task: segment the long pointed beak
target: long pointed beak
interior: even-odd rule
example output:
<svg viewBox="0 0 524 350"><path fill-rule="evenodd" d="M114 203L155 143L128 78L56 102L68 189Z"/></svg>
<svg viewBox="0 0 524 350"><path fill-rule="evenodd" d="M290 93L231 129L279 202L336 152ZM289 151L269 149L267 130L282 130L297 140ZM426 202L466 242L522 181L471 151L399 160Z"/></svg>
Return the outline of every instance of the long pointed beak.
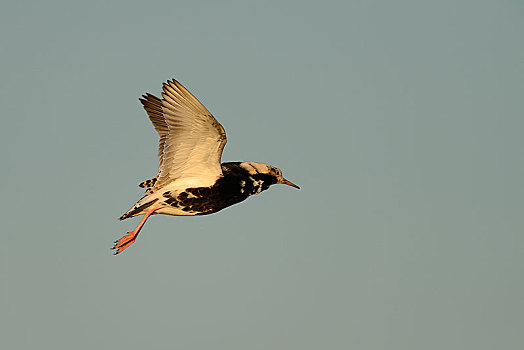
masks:
<svg viewBox="0 0 524 350"><path fill-rule="evenodd" d="M286 179L282 178L281 182L280 183L288 185L298 189L299 189L301 188L297 185L293 183Z"/></svg>

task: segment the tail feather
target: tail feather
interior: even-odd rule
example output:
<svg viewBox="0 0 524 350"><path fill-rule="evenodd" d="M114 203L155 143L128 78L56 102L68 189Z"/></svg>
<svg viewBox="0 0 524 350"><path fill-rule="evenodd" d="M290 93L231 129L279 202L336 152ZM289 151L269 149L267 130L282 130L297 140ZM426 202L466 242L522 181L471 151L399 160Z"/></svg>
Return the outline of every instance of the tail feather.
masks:
<svg viewBox="0 0 524 350"><path fill-rule="evenodd" d="M150 206L157 201L158 201L158 197L148 202L139 205L137 204L141 202L140 201L134 206L120 217L119 220L123 220L133 216L139 215L142 211Z"/></svg>

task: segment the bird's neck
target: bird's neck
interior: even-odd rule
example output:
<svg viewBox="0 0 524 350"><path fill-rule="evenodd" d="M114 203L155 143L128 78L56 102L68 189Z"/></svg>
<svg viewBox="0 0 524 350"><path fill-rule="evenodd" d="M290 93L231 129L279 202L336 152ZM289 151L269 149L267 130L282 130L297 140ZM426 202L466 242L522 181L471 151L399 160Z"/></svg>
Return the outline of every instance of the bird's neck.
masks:
<svg viewBox="0 0 524 350"><path fill-rule="evenodd" d="M268 189L271 185L275 183L274 178L268 175L264 174L257 174L253 175L250 175L246 178L244 187L246 192L251 195L257 194L263 191Z"/></svg>
<svg viewBox="0 0 524 350"><path fill-rule="evenodd" d="M236 191L240 191L241 196L246 196L257 194L269 188L271 185L276 183L276 179L269 174L259 173L253 173L241 165L244 163L236 162L232 162L228 163L223 163L222 166L224 177L228 179L233 187L238 186Z"/></svg>

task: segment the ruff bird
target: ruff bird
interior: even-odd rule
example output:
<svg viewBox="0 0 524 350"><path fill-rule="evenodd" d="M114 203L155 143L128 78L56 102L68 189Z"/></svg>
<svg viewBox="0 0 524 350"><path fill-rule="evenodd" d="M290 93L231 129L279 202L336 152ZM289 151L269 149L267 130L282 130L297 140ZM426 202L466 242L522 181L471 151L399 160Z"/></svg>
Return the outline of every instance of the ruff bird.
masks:
<svg viewBox="0 0 524 350"><path fill-rule="evenodd" d="M112 248L115 255L122 252L134 243L139 233L149 216L159 214L182 216L204 215L214 213L268 189L272 184L285 184L299 189L300 187L282 177L282 171L272 165L250 161L221 163L221 155L227 140L224 128L202 104L185 88L174 79L163 84L162 99L148 93L139 99L160 137L158 150L159 168L157 175L153 178L140 183L139 187L145 188L145 195L130 209L118 219L122 220L139 215L144 215L135 229L116 241Z"/></svg>

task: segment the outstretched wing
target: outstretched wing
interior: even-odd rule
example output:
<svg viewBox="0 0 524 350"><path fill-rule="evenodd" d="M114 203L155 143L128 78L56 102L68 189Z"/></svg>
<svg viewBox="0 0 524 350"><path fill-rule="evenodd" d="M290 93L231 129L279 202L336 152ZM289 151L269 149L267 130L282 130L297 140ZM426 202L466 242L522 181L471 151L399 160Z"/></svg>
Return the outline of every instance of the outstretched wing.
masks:
<svg viewBox="0 0 524 350"><path fill-rule="evenodd" d="M158 179L154 187L159 189L174 180L182 178L193 178L204 186L206 184L212 185L222 175L221 164L221 155L227 140L224 128L200 102L186 89L177 81L173 80L163 84L161 115L159 113L157 100L151 108L156 120L152 122L162 138L161 132L165 132L164 126L160 121L156 122L157 116L163 116L167 129L163 145L162 158L160 162Z"/></svg>
<svg viewBox="0 0 524 350"><path fill-rule="evenodd" d="M165 120L162 109L162 101L157 97L151 94L145 94L139 99L147 113L154 127L158 133L160 137L159 142L158 154L159 162L159 169L161 168L163 160L163 155L164 145L167 138L168 132L168 126Z"/></svg>

